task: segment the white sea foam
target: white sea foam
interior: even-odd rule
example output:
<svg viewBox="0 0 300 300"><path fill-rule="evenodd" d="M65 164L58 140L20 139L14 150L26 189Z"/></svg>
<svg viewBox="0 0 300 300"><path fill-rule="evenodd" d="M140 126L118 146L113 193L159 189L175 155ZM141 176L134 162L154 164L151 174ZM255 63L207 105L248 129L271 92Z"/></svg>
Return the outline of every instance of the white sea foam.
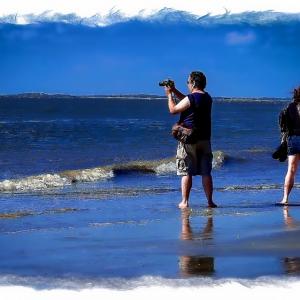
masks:
<svg viewBox="0 0 300 300"><path fill-rule="evenodd" d="M21 179L5 180L1 182L0 183L0 192L6 192L34 190L43 190L51 188L57 188L62 187L68 185L72 184L71 183L68 179L57 174L42 174L44 175L32 176Z"/></svg>
<svg viewBox="0 0 300 300"><path fill-rule="evenodd" d="M226 154L222 151L214 151L213 154L213 164L212 162L213 168L217 168L222 166L225 162L226 158Z"/></svg>
<svg viewBox="0 0 300 300"><path fill-rule="evenodd" d="M163 163L159 165L154 169L156 174L161 175L173 173L176 173L176 165L175 161L171 161L169 162Z"/></svg>
<svg viewBox="0 0 300 300"><path fill-rule="evenodd" d="M57 174L44 174L17 179L4 180L0 182L0 192L15 192L38 191L57 188L61 188L76 182L93 182L101 180L106 180L114 177L119 172L130 172L153 173L159 175L176 174L176 158L168 158L168 159L148 161L137 161L116 165L111 165L95 168L64 171ZM217 151L212 154L214 155L213 162L213 168L217 168L222 166L226 159L226 155L221 151Z"/></svg>
<svg viewBox="0 0 300 300"><path fill-rule="evenodd" d="M156 167L154 169L155 173L156 173L159 175L169 174L176 173L176 167L175 158L174 160L160 164ZM225 163L226 157L225 153L221 151L215 151L213 154L213 164L212 162L213 168L218 168L222 166Z"/></svg>
<svg viewBox="0 0 300 300"><path fill-rule="evenodd" d="M63 172L59 174L43 174L35 176L31 176L19 179L4 180L0 182L0 192L17 192L36 191L40 191L49 189L60 188L70 185L75 182L92 182L105 179L108 179L114 176L113 171L111 170L106 170L99 168L95 168L93 169L89 169L70 171Z"/></svg>
<svg viewBox="0 0 300 300"><path fill-rule="evenodd" d="M97 181L103 179L108 179L114 177L114 175L113 170L105 170L101 168L93 168L91 169L86 169L82 170L74 171L74 176L72 177L72 181L87 182L92 182Z"/></svg>
<svg viewBox="0 0 300 300"><path fill-rule="evenodd" d="M190 299L190 300L202 298L216 299L220 298L225 299L254 299L271 298L274 300L289 299L291 300L298 299L300 288L300 281L293 279L285 279L281 278L275 279L239 280L238 279L216 280L202 279L204 280L176 280L148 277L144 277L143 280L139 280L135 282L128 280L128 288L124 287L126 283L125 279L121 281L123 288L118 288L98 287L87 283L85 288L75 287L72 289L61 288L51 289L34 289L30 287L19 286L17 285L11 286L5 285L0 288L0 292L4 299L8 300L15 299L45 300L58 299L71 300L84 299L106 299L104 300L117 299L131 300L138 299L153 299L157 298L164 299Z"/></svg>
<svg viewBox="0 0 300 300"><path fill-rule="evenodd" d="M227 191L246 191L269 190L275 190L282 189L282 184L260 184L256 185L234 185L221 188L218 190ZM300 188L300 185L295 183L294 188Z"/></svg>

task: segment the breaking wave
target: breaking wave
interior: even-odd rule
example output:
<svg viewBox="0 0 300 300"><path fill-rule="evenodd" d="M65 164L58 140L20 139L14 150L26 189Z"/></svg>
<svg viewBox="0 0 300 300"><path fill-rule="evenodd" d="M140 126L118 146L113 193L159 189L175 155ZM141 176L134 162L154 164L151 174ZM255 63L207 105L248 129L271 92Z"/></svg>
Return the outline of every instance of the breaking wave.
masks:
<svg viewBox="0 0 300 300"><path fill-rule="evenodd" d="M64 171L56 174L44 174L17 179L4 180L0 182L0 192L15 192L38 191L59 188L72 185L72 183L83 182L93 182L101 180L106 180L112 178L118 174L122 174L138 172L143 173L150 173L158 175L162 175L175 174L176 168L175 158L170 158L166 159L149 161L137 161L94 168ZM221 151L214 151L213 168L221 167L225 163L226 155Z"/></svg>
<svg viewBox="0 0 300 300"><path fill-rule="evenodd" d="M43 175L31 176L19 179L5 180L0 182L0 192L17 191L40 190L51 188L60 188L71 184L68 178L60 176L59 174L41 174Z"/></svg>

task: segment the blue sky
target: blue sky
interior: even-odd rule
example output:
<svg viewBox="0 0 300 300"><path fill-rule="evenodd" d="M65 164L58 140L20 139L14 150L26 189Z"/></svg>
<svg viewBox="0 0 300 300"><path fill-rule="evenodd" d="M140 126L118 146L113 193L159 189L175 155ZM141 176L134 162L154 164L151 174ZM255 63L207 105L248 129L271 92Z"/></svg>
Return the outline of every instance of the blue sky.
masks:
<svg viewBox="0 0 300 300"><path fill-rule="evenodd" d="M194 17L188 13L179 12L174 10L164 10L148 18L122 18L118 17L118 21L106 26L93 26L81 24L78 20L69 22L53 21L49 20L21 25L3 20L0 24L0 94L7 94L37 91L38 92L79 94L130 94L134 93L155 94L163 94L162 89L158 87L158 81L167 77L173 78L177 83L178 88L184 92L187 88L185 83L189 72L193 70L200 70L207 74L208 82L207 90L214 96L243 97L289 97L294 86L300 84L299 70L300 66L300 19L298 15L281 14L270 17L270 12L243 13L233 15Z"/></svg>

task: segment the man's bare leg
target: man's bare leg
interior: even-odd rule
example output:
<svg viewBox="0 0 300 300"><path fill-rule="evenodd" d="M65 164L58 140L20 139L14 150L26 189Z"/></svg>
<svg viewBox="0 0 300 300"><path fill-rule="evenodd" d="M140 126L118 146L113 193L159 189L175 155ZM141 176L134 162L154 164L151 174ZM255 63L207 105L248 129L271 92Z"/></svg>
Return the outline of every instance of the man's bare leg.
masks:
<svg viewBox="0 0 300 300"><path fill-rule="evenodd" d="M212 207L213 208L218 206L213 202L213 197L212 199L213 193L213 183L212 176L210 175L205 175L203 176L202 177L202 185L207 199L208 205L208 207Z"/></svg>
<svg viewBox="0 0 300 300"><path fill-rule="evenodd" d="M185 175L187 176L182 176L181 182L182 200L179 204L178 207L182 209L185 208L187 208L189 205L189 196L192 185L192 176L190 175Z"/></svg>
<svg viewBox="0 0 300 300"><path fill-rule="evenodd" d="M288 158L288 169L285 177L284 188L284 193L282 201L279 203L284 204L288 204L288 198L291 191L293 187L294 183L294 181L298 165L298 163L300 156L299 154L295 154L297 155L289 155Z"/></svg>

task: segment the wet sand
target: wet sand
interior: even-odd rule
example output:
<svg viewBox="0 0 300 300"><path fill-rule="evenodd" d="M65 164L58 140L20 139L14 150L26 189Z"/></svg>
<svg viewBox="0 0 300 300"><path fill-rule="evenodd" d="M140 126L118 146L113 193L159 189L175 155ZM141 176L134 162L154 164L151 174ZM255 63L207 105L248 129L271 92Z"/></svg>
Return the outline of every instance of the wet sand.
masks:
<svg viewBox="0 0 300 300"><path fill-rule="evenodd" d="M11 214L1 216L0 253L0 272L3 279L6 275L15 276L25 284L34 285L34 279L27 282L26 278L52 278L52 280L74 278L80 280L97 281L110 278L134 279L143 276L159 276L165 278L207 277L216 279L233 278L244 278L251 279L263 276L271 276L300 275L300 207L278 207L274 205L275 196L279 197L281 191L243 192L215 192L215 198L220 207L213 209L206 208L202 192L194 190L192 195L190 208L182 211L177 208L178 190L168 193L163 193L120 197L103 200L89 198L85 195L80 201L69 196L63 199L64 209L57 207L43 213L27 214L18 213L14 218ZM42 197L46 201L45 196L36 196L35 202ZM31 196L26 196L29 207ZM60 203L56 195L56 204ZM50 196L53 206L53 195ZM46 280L44 285L51 284ZM299 191L294 192L296 198Z"/></svg>

